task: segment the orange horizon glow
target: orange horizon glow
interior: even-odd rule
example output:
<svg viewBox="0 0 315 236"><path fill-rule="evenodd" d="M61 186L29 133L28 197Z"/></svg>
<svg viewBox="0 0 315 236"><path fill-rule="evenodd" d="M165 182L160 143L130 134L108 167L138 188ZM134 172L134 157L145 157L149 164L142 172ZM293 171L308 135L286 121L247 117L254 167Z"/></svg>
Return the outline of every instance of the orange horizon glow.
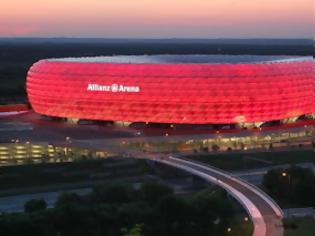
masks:
<svg viewBox="0 0 315 236"><path fill-rule="evenodd" d="M35 37L133 37L143 38L192 37L211 38L216 37L251 38L255 37L270 38L312 38L314 29L313 0L210 0L135 0L131 1L121 0L102 1L98 0L44 0L3 0L0 4L0 37L16 37L20 36Z"/></svg>

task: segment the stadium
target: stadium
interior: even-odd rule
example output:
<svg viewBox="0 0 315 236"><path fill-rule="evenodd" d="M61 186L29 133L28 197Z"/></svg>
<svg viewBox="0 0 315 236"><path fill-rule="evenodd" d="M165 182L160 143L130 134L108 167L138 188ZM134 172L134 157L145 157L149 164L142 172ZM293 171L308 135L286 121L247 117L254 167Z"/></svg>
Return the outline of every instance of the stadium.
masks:
<svg viewBox="0 0 315 236"><path fill-rule="evenodd" d="M142 55L140 56L111 56L76 58L46 59L35 63L28 72L27 81L27 92L30 103L34 111L42 115L53 117L60 117L75 120L93 120L134 123L136 122L178 124L235 124L259 127L264 123L276 121L285 122L291 122L304 117L312 117L315 112L315 92L314 63L313 57L272 56L263 56L201 55Z"/></svg>

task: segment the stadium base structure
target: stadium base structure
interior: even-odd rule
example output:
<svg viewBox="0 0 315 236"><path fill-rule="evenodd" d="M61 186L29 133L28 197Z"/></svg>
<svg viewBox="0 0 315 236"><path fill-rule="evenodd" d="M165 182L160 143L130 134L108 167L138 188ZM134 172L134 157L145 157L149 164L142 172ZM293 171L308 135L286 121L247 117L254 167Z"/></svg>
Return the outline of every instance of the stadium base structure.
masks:
<svg viewBox="0 0 315 236"><path fill-rule="evenodd" d="M42 60L34 64L28 72L27 81L27 92L29 100L35 112L48 116L68 118L74 120L101 120L108 121L156 123L183 124L239 124L245 126L258 126L267 122L278 121L291 122L302 117L315 115L315 87L314 70L315 66L313 57L272 56L241 56L219 55L160 55L144 56L124 56L50 59Z"/></svg>

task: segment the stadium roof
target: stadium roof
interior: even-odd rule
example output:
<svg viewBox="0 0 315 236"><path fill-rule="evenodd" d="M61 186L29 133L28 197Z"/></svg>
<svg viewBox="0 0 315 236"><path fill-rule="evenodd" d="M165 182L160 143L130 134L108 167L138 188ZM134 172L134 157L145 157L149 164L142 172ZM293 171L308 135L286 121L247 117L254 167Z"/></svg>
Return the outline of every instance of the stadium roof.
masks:
<svg viewBox="0 0 315 236"><path fill-rule="evenodd" d="M119 55L109 56L87 57L75 57L52 59L48 59L49 61L64 62L87 63L103 63L126 64L250 64L260 64L281 63L313 60L312 56L273 56L251 55L203 55L199 54L179 55L166 55Z"/></svg>

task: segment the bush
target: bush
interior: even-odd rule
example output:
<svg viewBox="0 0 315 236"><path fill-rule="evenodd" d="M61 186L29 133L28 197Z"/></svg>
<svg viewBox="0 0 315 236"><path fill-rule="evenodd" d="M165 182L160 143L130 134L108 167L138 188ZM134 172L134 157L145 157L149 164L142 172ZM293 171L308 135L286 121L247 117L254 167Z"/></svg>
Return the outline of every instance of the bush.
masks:
<svg viewBox="0 0 315 236"><path fill-rule="evenodd" d="M113 184L115 183L108 185L102 185L94 187L92 192L91 195L91 199L93 202L100 203L125 203L130 201L133 200L133 191L131 187L132 186L120 184Z"/></svg>
<svg viewBox="0 0 315 236"><path fill-rule="evenodd" d="M75 193L62 193L58 198L55 204L55 207L60 207L64 205L71 204L80 204L84 202L83 197L82 197Z"/></svg>
<svg viewBox="0 0 315 236"><path fill-rule="evenodd" d="M24 211L28 213L33 212L45 210L47 208L47 204L45 200L43 199L34 199L27 201L24 205Z"/></svg>

